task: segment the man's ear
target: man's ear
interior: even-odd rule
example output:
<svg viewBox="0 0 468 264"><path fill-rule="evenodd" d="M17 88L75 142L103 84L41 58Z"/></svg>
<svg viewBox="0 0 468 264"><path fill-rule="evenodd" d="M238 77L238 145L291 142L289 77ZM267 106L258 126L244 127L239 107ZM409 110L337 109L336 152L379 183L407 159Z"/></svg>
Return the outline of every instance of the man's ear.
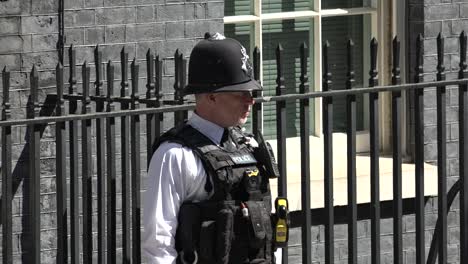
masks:
<svg viewBox="0 0 468 264"><path fill-rule="evenodd" d="M211 93L207 95L209 101L211 102L215 102L216 100L216 95L212 93Z"/></svg>

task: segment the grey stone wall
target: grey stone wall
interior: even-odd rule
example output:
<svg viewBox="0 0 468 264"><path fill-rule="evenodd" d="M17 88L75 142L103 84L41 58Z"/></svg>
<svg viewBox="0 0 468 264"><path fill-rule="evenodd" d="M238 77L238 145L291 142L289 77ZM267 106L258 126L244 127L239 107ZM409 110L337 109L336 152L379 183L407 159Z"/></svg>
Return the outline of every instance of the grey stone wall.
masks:
<svg viewBox="0 0 468 264"><path fill-rule="evenodd" d="M130 61L135 57L140 65L140 93L145 94L146 72L145 56L148 49L164 59L164 70L163 91L172 99L174 67L174 52L178 49L187 57L197 41L202 38L205 32L223 32L224 1L218 0L65 0L65 46L74 45L77 53L77 65L88 62L92 73L91 80L94 80L94 65L93 52L95 45L99 44L103 54L103 62L113 61L116 69L116 78L120 79L120 51L124 46ZM6 66L11 73L10 101L12 106L12 119L25 119L25 109L29 93L29 74L33 65L39 70L41 90L39 101L43 102L47 94L56 92L55 85L55 68L59 58L56 46L58 38L58 0L27 1L23 0L10 0L0 3L0 68ZM56 245L55 147L54 127L47 127L42 135L41 152L41 263L55 263ZM26 127L15 127L13 131L13 176L15 181L13 207L13 245L14 263L28 263L29 236L22 220L29 214L26 204L28 195L25 191L23 183L27 178L27 157L25 133ZM81 67L77 67L78 92L81 92ZM65 50L64 66L68 69L69 65ZM142 173L146 171L144 155L142 161ZM121 238L118 242L118 254L121 254ZM143 136L145 127L142 123L141 132ZM0 102L3 97L0 84ZM118 211L122 203L118 200ZM94 93L93 86L90 94Z"/></svg>
<svg viewBox="0 0 468 264"><path fill-rule="evenodd" d="M445 39L445 48L444 64L446 72L446 79L456 79L459 66L459 36L461 32L468 30L468 17L466 13L468 6L468 1L458 0L409 0L408 5L409 19L407 36L409 64L409 81L413 81L414 77L416 37L421 33L423 37L423 55L424 81L435 81L437 69L437 37L440 32ZM447 166L447 185L448 191L458 179L459 175L458 166L459 161L458 102L458 86L447 87L446 104ZM424 119L425 123L424 134L424 150L425 160L430 163L437 164L437 127L436 88L425 89L424 98ZM460 244L459 239L460 226L459 219L459 204L458 195L449 210L448 219L448 263L459 263ZM437 217L437 198L431 198L426 206L426 246L431 238ZM414 118L410 116L410 128L414 129ZM409 97L409 104L413 111L412 95L410 92Z"/></svg>

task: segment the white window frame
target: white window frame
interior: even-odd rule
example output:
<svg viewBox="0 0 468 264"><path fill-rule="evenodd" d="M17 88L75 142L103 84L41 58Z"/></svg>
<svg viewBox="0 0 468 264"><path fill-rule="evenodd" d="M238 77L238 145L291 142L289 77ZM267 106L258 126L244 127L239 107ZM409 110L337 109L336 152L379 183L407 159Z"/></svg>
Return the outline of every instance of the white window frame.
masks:
<svg viewBox="0 0 468 264"><path fill-rule="evenodd" d="M371 24L371 36L376 38L379 43L377 63L379 75L379 84L385 85L390 83L391 71L391 51L389 46L394 36L398 36L401 43L400 56L400 65L402 82L406 79L406 27L405 23L407 14L406 6L404 1L387 1L371 0L371 8L329 9L321 10L320 0L315 0L310 11L304 11L277 13L261 14L261 0L253 0L254 15L228 16L224 18L225 24L243 23L250 22L254 25L253 33L256 38L251 38L251 47L262 47L262 27L263 21L280 21L285 19L308 18L315 24L310 34L314 34L313 41L314 48L309 49L315 61L311 61L310 76L314 75L314 83L310 83L311 91L320 91L322 84L322 48L321 17L370 14ZM323 208L323 172L320 143L323 145L321 117L321 99L316 99L315 104L315 137L311 137L311 143L315 148L311 147L311 155L315 157L311 162L311 169L315 171L311 175L311 204L312 208ZM341 134L334 136L334 164L338 164L334 173L334 206L347 205L346 173L340 170L346 159L346 154L339 148L346 144L346 137ZM391 93L381 93L379 113L380 117L380 138L381 150L385 152L391 151L391 97ZM391 201L394 197L391 189L393 165L391 157L380 156L380 201ZM357 172L358 176L358 204L370 203L370 190L368 190L370 179L368 173L368 156L358 156ZM404 163L402 168L403 174L403 198L414 198L414 164ZM288 189L300 189L301 182L300 175L300 161L297 157L288 160ZM437 195L437 167L429 164L425 164L425 195ZM290 210L300 210L301 197L299 192L289 192ZM300 144L298 138L287 138L287 153L298 153ZM356 138L358 150L365 144L369 144L368 133L363 132ZM403 152L407 152L406 116L403 116L402 139ZM365 52L364 74L368 73L368 56ZM276 182L272 180L272 197L276 196ZM272 139L270 142L276 152L276 140ZM262 69L260 69L261 80L263 80ZM365 75L364 82L370 77ZM364 44L371 40L365 39ZM368 48L367 44L364 48Z"/></svg>
<svg viewBox="0 0 468 264"><path fill-rule="evenodd" d="M310 1L310 10L306 11L299 11L272 13L262 14L262 0L255 0L251 2L253 13L249 15L227 16L224 17L224 24L251 23L252 27L250 33L251 37L250 46L252 51L255 46L261 48L263 45L262 26L264 22L288 20L292 19L309 18L314 31L310 31L309 39L313 41L313 48L309 49L310 54L314 59L309 68L310 69L309 76L313 76L314 83L310 83L311 91L320 91L322 84L322 43L323 43L321 31L322 17L362 15L370 15L371 30L370 35L375 38L380 42L383 32L377 30L382 27L383 23L380 18L381 5L379 0L370 0L370 7L350 8L322 9L320 0ZM321 104L321 98L315 99L314 117L314 135L321 137L322 126L321 113L322 109ZM366 151L369 147L368 132L364 131L358 134L357 141L358 151ZM382 53L379 48L378 61L378 70L380 73L384 69ZM263 66L260 62L260 80L263 81ZM365 112L364 124L368 124L368 111ZM365 64L369 64L369 57L364 57ZM363 43L370 43L370 39L366 38ZM262 54L260 54L260 61L262 61ZM319 68L314 66L319 64ZM366 74L364 80L368 78ZM369 130L366 126L364 130Z"/></svg>

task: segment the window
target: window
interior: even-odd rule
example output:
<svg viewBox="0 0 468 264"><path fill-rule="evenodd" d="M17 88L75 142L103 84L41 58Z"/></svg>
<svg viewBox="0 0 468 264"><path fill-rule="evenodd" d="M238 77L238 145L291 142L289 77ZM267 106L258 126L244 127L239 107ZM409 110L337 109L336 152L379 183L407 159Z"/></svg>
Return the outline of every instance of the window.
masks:
<svg viewBox="0 0 468 264"><path fill-rule="evenodd" d="M377 36L378 1L364 0L328 0L324 1L314 0L226 0L225 5L225 35L238 39L251 53L255 45L261 49L261 79L265 90L263 95L274 95L276 90L276 73L275 50L278 43L282 44L284 57L285 85L288 93L298 93L300 71L299 56L299 47L304 41L310 49L309 64L309 82L311 90L320 90L322 77L321 47L323 41L328 40L332 47L329 56L330 64L333 75L333 89L344 89L347 70L343 58L346 54L346 43L350 37L355 43L355 87L361 87L366 85L367 79L369 51L368 44L372 38ZM299 114L298 103L287 103L287 137L295 137L299 135ZM275 103L264 103L264 133L267 138L275 138ZM345 98L337 98L335 102L334 119L334 130L341 133L346 129L345 106ZM311 135L320 135L320 106L319 101L315 101L311 108ZM366 97L359 97L358 102L358 130L366 131L367 110L364 108Z"/></svg>

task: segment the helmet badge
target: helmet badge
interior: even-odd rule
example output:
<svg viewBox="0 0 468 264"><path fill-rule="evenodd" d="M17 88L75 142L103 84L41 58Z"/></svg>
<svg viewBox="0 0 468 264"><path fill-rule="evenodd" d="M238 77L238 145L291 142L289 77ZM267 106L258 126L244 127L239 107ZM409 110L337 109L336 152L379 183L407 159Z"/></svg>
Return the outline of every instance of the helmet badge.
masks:
<svg viewBox="0 0 468 264"><path fill-rule="evenodd" d="M252 67L249 62L249 56L247 54L246 50L242 45L241 47L241 51L242 55L241 62L242 60L242 65L241 67L244 72L249 75L251 75L252 69Z"/></svg>
<svg viewBox="0 0 468 264"><path fill-rule="evenodd" d="M214 35L210 36L210 38L208 39L213 40L222 40L226 39L226 37L220 33L218 32L217 31Z"/></svg>

